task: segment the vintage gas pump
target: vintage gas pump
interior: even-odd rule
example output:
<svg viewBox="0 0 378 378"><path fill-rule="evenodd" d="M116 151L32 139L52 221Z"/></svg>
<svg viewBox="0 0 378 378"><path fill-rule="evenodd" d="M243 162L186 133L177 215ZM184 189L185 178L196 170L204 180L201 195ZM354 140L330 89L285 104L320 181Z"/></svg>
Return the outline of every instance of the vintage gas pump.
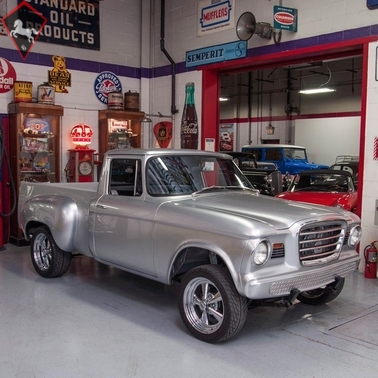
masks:
<svg viewBox="0 0 378 378"><path fill-rule="evenodd" d="M73 142L77 148L69 150L69 160L66 168L67 182L93 182L95 173L94 168L94 154L95 150L87 148L90 143L93 132L90 126L83 124L78 124L73 127L70 134Z"/></svg>
<svg viewBox="0 0 378 378"><path fill-rule="evenodd" d="M365 247L364 252L365 262L365 266L364 277L367 278L376 278L377 270L377 257L378 255L376 246L378 246L378 241L374 241L369 245Z"/></svg>

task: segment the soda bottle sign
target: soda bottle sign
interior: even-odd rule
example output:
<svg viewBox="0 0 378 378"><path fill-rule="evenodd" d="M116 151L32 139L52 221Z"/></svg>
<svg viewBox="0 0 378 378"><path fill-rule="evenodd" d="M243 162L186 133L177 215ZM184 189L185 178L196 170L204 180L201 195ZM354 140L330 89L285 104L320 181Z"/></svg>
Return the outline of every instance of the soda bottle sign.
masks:
<svg viewBox="0 0 378 378"><path fill-rule="evenodd" d="M195 107L194 98L194 83L186 83L186 92L184 109L182 117L181 128L181 148L186 149L198 149L198 122L197 115Z"/></svg>

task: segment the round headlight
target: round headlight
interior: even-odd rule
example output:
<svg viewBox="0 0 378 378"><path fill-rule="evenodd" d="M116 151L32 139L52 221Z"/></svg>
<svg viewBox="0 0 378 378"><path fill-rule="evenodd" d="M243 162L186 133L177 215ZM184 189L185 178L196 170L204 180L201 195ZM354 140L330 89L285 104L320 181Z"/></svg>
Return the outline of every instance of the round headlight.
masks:
<svg viewBox="0 0 378 378"><path fill-rule="evenodd" d="M266 240L260 242L252 252L251 256L252 260L252 263L256 266L260 266L264 264L268 260L270 251L270 246Z"/></svg>
<svg viewBox="0 0 378 378"><path fill-rule="evenodd" d="M350 232L348 240L348 245L351 247L356 247L356 246L359 242L361 238L362 232L362 228L359 226L355 226Z"/></svg>

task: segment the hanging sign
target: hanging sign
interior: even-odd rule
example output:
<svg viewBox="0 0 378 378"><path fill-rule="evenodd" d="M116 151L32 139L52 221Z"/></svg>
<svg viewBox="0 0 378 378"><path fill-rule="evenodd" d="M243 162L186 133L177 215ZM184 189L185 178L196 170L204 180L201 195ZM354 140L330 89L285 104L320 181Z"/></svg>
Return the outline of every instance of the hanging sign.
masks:
<svg viewBox="0 0 378 378"><path fill-rule="evenodd" d="M39 41L68 46L71 46L94 50L100 50L99 12L99 0L66 0L62 1L28 0L33 6L48 23L42 24L32 20L25 25L25 27L39 30L42 26L42 30L40 34ZM18 0L19 5L26 1Z"/></svg>
<svg viewBox="0 0 378 378"><path fill-rule="evenodd" d="M297 32L298 14L298 13L297 9L285 7L278 6L274 6L274 28L279 29Z"/></svg>
<svg viewBox="0 0 378 378"><path fill-rule="evenodd" d="M197 35L200 36L207 34L234 28L234 18L235 0L206 0L198 2L198 30Z"/></svg>
<svg viewBox="0 0 378 378"><path fill-rule="evenodd" d="M156 123L153 129L155 137L157 141L160 148L167 148L172 138L172 122L165 121L163 122Z"/></svg>
<svg viewBox="0 0 378 378"><path fill-rule="evenodd" d="M247 49L247 41L237 41L220 45L212 46L195 50L189 51L186 54L186 68L191 67L208 64L230 60L246 57Z"/></svg>

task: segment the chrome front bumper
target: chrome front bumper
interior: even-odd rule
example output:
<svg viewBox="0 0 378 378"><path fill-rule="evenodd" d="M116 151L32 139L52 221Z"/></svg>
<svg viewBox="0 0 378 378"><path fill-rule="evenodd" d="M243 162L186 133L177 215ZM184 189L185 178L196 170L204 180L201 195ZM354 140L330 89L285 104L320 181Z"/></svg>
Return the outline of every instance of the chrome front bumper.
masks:
<svg viewBox="0 0 378 378"><path fill-rule="evenodd" d="M274 276L263 278L257 278L249 280L244 287L246 297L252 299L265 299L277 297L283 297L289 295L292 289L296 289L301 292L323 287L335 281L335 276L345 277L350 273L358 270L359 258L357 255L353 260L349 259L343 263L333 264L330 267L292 273L281 274Z"/></svg>

